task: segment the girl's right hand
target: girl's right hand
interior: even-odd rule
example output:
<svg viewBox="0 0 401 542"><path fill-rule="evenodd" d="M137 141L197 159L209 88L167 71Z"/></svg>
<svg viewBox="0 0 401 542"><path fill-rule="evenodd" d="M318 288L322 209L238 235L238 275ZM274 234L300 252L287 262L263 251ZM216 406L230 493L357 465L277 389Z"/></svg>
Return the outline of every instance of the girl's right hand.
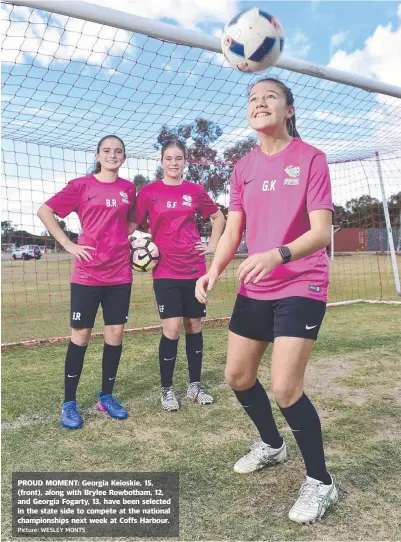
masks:
<svg viewBox="0 0 401 542"><path fill-rule="evenodd" d="M95 248L90 246L79 245L70 241L64 245L65 250L67 251L77 258L80 262L85 261L89 261L93 259L92 255L87 250L95 250Z"/></svg>
<svg viewBox="0 0 401 542"><path fill-rule="evenodd" d="M195 296L200 303L207 303L207 293L212 290L215 285L218 281L219 278L218 275L212 274L209 272L198 279L196 283L195 292Z"/></svg>

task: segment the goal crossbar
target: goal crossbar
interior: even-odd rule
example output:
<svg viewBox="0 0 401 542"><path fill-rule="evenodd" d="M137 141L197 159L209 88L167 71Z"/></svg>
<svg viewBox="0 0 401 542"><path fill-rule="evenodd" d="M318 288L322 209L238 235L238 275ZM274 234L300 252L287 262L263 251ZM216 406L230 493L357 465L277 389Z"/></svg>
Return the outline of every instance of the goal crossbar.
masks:
<svg viewBox="0 0 401 542"><path fill-rule="evenodd" d="M121 29L144 34L154 38L172 42L191 47L199 48L222 54L220 41L218 37L187 29L177 26L145 18L132 14L78 0L72 0L65 2L50 0L6 0L6 3L43 10ZM279 68L359 88L367 91L380 93L401 99L401 88L397 86L378 81L359 75L283 55L275 65Z"/></svg>

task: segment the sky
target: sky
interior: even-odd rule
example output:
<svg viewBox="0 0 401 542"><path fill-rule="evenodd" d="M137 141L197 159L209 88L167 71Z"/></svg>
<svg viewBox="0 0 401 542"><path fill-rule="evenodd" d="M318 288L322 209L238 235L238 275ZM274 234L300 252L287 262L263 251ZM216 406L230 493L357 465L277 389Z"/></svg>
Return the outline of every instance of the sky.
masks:
<svg viewBox="0 0 401 542"><path fill-rule="evenodd" d="M97 140L106 133L114 132L124 138L130 157L122 174L131 179L136 173L152 175L156 167L157 152L154 143L161 125L177 126L201 116L217 122L223 128L223 136L217 144L220 152L237 141L251 135L245 117L246 89L253 76L232 70L224 61L222 55L161 42L138 34L29 9L2 6L3 22L3 157L4 167L2 220L10 220L38 233L43 229L35 215L35 208L70 179L85 174L91 163ZM226 21L237 12L250 7L259 7L280 19L285 33L284 55L359 74L401 87L401 2L328 2L316 0L309 2L234 2L226 0L114 0L112 8L219 37ZM273 68L272 73L292 86L296 101L298 125L303 137L326 152L332 162L370 156L376 149L385 154L401 138L401 105L398 99ZM342 172L334 184L340 202L367 188L364 172L357 176L353 175L354 188ZM401 189L399 161L383 169L389 172L389 190ZM90 3L111 7L110 1L97 0ZM377 176L372 172L374 179L370 184L378 186ZM72 228L76 230L77 222L72 218Z"/></svg>
<svg viewBox="0 0 401 542"><path fill-rule="evenodd" d="M252 7L257 7L276 16L284 28L286 36L285 55L300 58L314 63L331 66L342 70L351 71L389 83L401 86L401 71L398 66L401 55L401 3L394 1L325 1L321 0L307 1L281 1L258 2L253 0L245 2L226 0L168 0L147 2L131 0L115 0L111 6L116 9L141 16L174 24L220 37L223 26L236 12ZM109 0L92 0L91 3L110 8Z"/></svg>

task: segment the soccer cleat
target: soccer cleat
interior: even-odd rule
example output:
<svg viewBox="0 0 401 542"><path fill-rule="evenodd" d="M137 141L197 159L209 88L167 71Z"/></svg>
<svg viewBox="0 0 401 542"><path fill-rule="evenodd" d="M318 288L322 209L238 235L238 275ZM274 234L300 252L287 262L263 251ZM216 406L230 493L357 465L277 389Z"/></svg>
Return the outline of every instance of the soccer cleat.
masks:
<svg viewBox="0 0 401 542"><path fill-rule="evenodd" d="M174 411L179 410L180 405L176 397L172 386L168 386L170 387L162 387L161 390L161 402L164 410L170 411Z"/></svg>
<svg viewBox="0 0 401 542"><path fill-rule="evenodd" d="M276 449L273 448L269 445L260 440L253 443L248 454L239 459L234 466L234 471L241 474L250 473L263 468L269 465L273 465L285 461L287 454L285 441L280 448Z"/></svg>
<svg viewBox="0 0 401 542"><path fill-rule="evenodd" d="M98 402L96 406L97 411L106 412L112 417L116 419L124 419L128 418L128 413L122 405L115 400L112 394L101 395L99 391L98 398Z"/></svg>
<svg viewBox="0 0 401 542"><path fill-rule="evenodd" d="M289 513L289 519L295 522L309 524L321 519L329 507L337 502L338 498L338 491L332 475L332 485L325 485L320 481L307 476L305 481L301 487L299 496Z"/></svg>
<svg viewBox="0 0 401 542"><path fill-rule="evenodd" d="M83 423L83 421L79 413L77 406L76 400L72 401L64 402L63 404L61 416L61 422L62 426L68 429L77 429L81 427Z"/></svg>
<svg viewBox="0 0 401 542"><path fill-rule="evenodd" d="M201 386L200 382L193 382L189 384L186 397L191 400L197 402L202 405L208 404L212 404L214 400L212 396Z"/></svg>

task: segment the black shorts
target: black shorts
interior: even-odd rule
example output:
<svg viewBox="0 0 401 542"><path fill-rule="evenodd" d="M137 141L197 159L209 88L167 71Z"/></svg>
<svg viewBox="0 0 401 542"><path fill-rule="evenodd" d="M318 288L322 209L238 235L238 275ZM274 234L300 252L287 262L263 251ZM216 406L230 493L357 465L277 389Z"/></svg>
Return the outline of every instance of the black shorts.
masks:
<svg viewBox="0 0 401 542"><path fill-rule="evenodd" d="M199 302L195 296L195 291L196 279L154 279L153 284L160 317L162 319L177 317L200 318L206 316L206 305Z"/></svg>
<svg viewBox="0 0 401 542"><path fill-rule="evenodd" d="M230 331L238 335L255 340L273 342L276 337L298 337L316 340L326 311L326 302L298 296L289 297L276 300L262 300L252 299L238 294L229 326Z"/></svg>
<svg viewBox="0 0 401 542"><path fill-rule="evenodd" d="M132 283L107 286L94 286L71 283L71 307L70 324L72 328L80 329L87 328L93 328L100 303L103 310L104 325L118 325L127 323Z"/></svg>

